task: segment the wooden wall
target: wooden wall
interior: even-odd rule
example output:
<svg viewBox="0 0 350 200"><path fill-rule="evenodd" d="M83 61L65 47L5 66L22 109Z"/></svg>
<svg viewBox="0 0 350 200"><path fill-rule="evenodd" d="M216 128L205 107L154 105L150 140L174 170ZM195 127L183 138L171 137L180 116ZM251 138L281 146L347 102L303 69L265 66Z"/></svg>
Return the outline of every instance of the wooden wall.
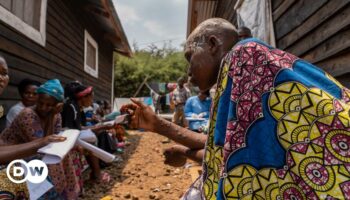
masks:
<svg viewBox="0 0 350 200"><path fill-rule="evenodd" d="M215 17L218 17L223 18L229 21L237 27L237 18L236 13L234 9L235 5L237 2L237 0L219 0L218 3L217 8L215 13Z"/></svg>
<svg viewBox="0 0 350 200"><path fill-rule="evenodd" d="M316 0L312 1L308 0L272 0L273 16L277 47L292 53L322 68L342 82L345 86L350 87L350 0Z"/></svg>
<svg viewBox="0 0 350 200"><path fill-rule="evenodd" d="M57 78L61 80L63 84L73 80L79 80L85 84L95 86L95 99L111 99L111 93L113 48L111 44L103 40L104 33L98 30L99 25L91 15L85 12L83 7L79 1L63 0L48 0L47 11L46 36L46 45L44 47L34 42L23 35L12 29L2 22L0 22L0 53L4 56L8 63L9 67L10 83L6 90L0 97L0 104L4 106L6 112L15 103L19 100L16 85L24 78L31 78L43 82L48 79ZM97 79L84 72L84 30L86 28L99 45L99 78Z"/></svg>

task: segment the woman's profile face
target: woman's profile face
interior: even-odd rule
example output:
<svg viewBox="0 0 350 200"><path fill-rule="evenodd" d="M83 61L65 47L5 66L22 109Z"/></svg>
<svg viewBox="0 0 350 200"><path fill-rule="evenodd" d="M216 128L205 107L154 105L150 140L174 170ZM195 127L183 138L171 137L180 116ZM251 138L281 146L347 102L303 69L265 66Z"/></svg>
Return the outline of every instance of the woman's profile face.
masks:
<svg viewBox="0 0 350 200"><path fill-rule="evenodd" d="M93 104L93 100L94 96L93 91L92 93L82 98L83 102L83 107L88 107L92 105Z"/></svg>
<svg viewBox="0 0 350 200"><path fill-rule="evenodd" d="M36 109L37 113L40 117L47 117L53 110L57 104L57 102L55 98L49 95L45 94L39 94L38 96L38 100L36 105Z"/></svg>
<svg viewBox="0 0 350 200"><path fill-rule="evenodd" d="M0 94L2 94L4 90L7 86L9 81L8 68L6 61L4 60L5 59L0 57Z"/></svg>

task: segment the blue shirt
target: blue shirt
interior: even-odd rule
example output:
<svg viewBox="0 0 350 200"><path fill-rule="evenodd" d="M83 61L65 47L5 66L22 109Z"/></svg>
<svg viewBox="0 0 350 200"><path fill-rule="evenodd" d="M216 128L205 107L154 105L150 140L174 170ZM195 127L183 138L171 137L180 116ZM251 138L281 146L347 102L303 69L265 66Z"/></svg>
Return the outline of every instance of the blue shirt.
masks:
<svg viewBox="0 0 350 200"><path fill-rule="evenodd" d="M200 126L206 126L209 118L210 107L211 103L211 98L206 98L205 100L201 101L198 96L192 96L194 97L190 97L186 102L184 111L185 113L185 117L188 118L192 118L192 115L195 114L197 115L201 113L205 113L204 114L202 118L205 118L205 120L189 120L189 128L192 130L198 130Z"/></svg>

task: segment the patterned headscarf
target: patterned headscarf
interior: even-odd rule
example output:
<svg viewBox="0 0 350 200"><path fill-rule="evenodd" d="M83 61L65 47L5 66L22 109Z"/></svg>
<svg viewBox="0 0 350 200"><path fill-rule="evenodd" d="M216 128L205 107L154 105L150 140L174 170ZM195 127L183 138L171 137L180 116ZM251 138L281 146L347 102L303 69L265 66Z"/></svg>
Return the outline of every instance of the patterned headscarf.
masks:
<svg viewBox="0 0 350 200"><path fill-rule="evenodd" d="M59 80L57 79L51 79L53 80L49 80L43 84L37 89L37 93L40 94L46 94L51 96L55 98L57 101L62 102L64 99L64 91L62 86Z"/></svg>

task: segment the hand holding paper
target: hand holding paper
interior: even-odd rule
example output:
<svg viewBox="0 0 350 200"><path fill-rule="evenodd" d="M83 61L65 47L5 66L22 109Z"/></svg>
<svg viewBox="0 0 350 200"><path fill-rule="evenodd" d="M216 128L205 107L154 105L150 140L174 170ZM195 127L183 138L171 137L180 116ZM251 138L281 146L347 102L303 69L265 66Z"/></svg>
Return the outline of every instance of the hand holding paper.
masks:
<svg viewBox="0 0 350 200"><path fill-rule="evenodd" d="M60 136L67 137L65 141L58 143L51 143L46 146L39 149L38 152L45 154L42 160L47 164L56 164L60 162L76 144L80 145L85 149L89 151L97 157L104 161L108 163L113 161L115 158L115 156L91 144L86 142L95 142L96 138L95 134L90 130L86 130L82 131L70 129L64 131L59 134Z"/></svg>
<svg viewBox="0 0 350 200"><path fill-rule="evenodd" d="M80 131L78 130L70 129L62 132L58 135L65 137L66 139L65 141L57 143L51 143L39 149L38 152L40 153L47 154L43 157L43 161L47 164L55 164L59 163L74 146L78 138Z"/></svg>
<svg viewBox="0 0 350 200"><path fill-rule="evenodd" d="M112 125L119 124L126 124L128 123L128 119L129 115L128 114L125 114L117 116L114 120L108 121L103 123L103 125L110 125L114 124Z"/></svg>

